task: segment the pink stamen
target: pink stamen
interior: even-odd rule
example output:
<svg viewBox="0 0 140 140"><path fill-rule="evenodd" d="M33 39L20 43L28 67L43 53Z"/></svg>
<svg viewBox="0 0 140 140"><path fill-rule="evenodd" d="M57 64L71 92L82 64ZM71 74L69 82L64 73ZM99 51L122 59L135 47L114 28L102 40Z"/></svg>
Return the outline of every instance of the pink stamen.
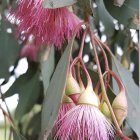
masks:
<svg viewBox="0 0 140 140"><path fill-rule="evenodd" d="M17 5L17 7L15 11L11 12L11 15L14 16L20 21L18 25L17 26L17 33L16 33L18 37L22 35L23 36L26 38L27 38L31 35L33 35L35 39L35 41L34 39L36 45L46 44L49 45L54 45L58 48L60 48L62 44L63 44L65 40L71 38L73 34L76 27L81 21L76 15L69 11L66 7L54 9L49 9L43 8L42 4L42 0L18 0Z"/></svg>
<svg viewBox="0 0 140 140"><path fill-rule="evenodd" d="M99 109L93 106L89 105L79 105L74 107L69 111L68 111L64 117L58 122L58 125L60 125L60 128L54 138L54 140L60 139L63 140L102 140L108 140L112 138L113 138L114 133L113 128L110 123L100 111Z"/></svg>

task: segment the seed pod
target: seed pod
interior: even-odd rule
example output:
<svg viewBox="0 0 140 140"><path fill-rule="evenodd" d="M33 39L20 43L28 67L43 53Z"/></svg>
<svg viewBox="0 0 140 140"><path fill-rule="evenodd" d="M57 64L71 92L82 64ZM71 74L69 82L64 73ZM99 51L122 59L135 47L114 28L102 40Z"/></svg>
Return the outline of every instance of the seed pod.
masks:
<svg viewBox="0 0 140 140"><path fill-rule="evenodd" d="M128 105L127 106L127 101L125 93L120 92L116 97L113 102L112 105L113 110L115 114L117 120L120 126L121 126L123 122L127 115Z"/></svg>

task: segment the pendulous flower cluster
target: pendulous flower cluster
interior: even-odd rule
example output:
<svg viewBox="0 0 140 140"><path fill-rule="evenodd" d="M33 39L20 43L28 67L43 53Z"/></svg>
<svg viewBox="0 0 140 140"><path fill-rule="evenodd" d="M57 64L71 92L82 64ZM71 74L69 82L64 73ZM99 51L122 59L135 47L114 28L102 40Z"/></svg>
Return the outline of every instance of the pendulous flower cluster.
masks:
<svg viewBox="0 0 140 140"><path fill-rule="evenodd" d="M72 37L76 27L81 21L79 18L66 7L59 8L53 9L47 9L42 6L42 0L18 0L17 3L16 9L11 11L11 13L9 17L10 21L12 18L10 17L15 17L15 20L17 20L20 22L17 25L16 35L19 37L21 36L28 39L29 36L32 35L34 36L34 44L38 46L39 45L45 44L46 45L53 45L57 48L59 49L64 42L66 40Z"/></svg>
<svg viewBox="0 0 140 140"><path fill-rule="evenodd" d="M101 112L100 107L100 101L98 97L94 91L92 85L91 80L88 79L86 88L83 89L79 84L76 79L72 76L71 72L69 72L67 79L65 92L63 96L62 102L59 111L58 116L54 124L51 135L53 140L59 140L57 139L64 140L110 140L108 139L113 140L114 136L114 130L113 126L106 116ZM44 140L47 140L47 138L44 138Z"/></svg>

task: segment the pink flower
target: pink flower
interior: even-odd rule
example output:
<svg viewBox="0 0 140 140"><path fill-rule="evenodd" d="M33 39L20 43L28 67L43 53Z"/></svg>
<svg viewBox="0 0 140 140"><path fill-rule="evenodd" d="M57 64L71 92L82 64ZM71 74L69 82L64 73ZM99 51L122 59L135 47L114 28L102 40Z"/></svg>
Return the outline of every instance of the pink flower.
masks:
<svg viewBox="0 0 140 140"><path fill-rule="evenodd" d="M57 122L62 119L65 114L76 105L72 102L70 103L61 103L61 104L58 115L56 121Z"/></svg>
<svg viewBox="0 0 140 140"><path fill-rule="evenodd" d="M15 11L10 14L14 15L20 21L18 25L17 26L17 36L23 35L24 36L27 38L31 35L33 35L35 39L35 41L34 39L36 45L46 44L49 45L54 45L58 48L60 48L62 44L63 44L65 40L71 38L77 25L78 25L81 20L74 14L67 9L66 7L54 9L47 9L43 8L42 4L42 0L18 0L17 5L17 7Z"/></svg>
<svg viewBox="0 0 140 140"><path fill-rule="evenodd" d="M61 120L67 112L75 106L75 105L69 97L65 95L63 95L62 103L61 103L57 117L55 122L54 125L52 133L53 138L54 136L58 130L60 126L56 123L59 122L60 125L60 120L62 124L63 122Z"/></svg>
<svg viewBox="0 0 140 140"><path fill-rule="evenodd" d="M100 111L98 108L91 105L86 105L82 104L74 107L69 111L66 114L58 123L58 126L60 123L60 128L57 133L54 139L55 140L59 139L64 140L103 140L108 140L111 138L113 138L113 129L110 123ZM62 121L63 123L60 122Z"/></svg>
<svg viewBox="0 0 140 140"><path fill-rule="evenodd" d="M53 127L52 134L51 133L52 137L54 137L59 129L60 125L60 122L62 125L63 121L61 121L61 120L67 112L75 106L75 104L71 102L72 103L62 103L59 109L58 115L55 122ZM57 122L59 122L59 126L58 123Z"/></svg>
<svg viewBox="0 0 140 140"><path fill-rule="evenodd" d="M28 43L22 47L20 54L21 57L27 57L29 60L34 61L36 60L37 56L38 49L34 44Z"/></svg>

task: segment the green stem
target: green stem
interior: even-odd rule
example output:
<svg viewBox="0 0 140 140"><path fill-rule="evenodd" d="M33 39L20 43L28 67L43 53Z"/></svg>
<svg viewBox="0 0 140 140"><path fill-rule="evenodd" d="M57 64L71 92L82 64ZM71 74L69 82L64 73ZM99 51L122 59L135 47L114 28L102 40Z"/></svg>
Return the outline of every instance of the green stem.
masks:
<svg viewBox="0 0 140 140"><path fill-rule="evenodd" d="M4 113L3 112L4 120L5 130L4 139L6 140L6 136L7 132L6 134L7 130L7 126L6 117Z"/></svg>

